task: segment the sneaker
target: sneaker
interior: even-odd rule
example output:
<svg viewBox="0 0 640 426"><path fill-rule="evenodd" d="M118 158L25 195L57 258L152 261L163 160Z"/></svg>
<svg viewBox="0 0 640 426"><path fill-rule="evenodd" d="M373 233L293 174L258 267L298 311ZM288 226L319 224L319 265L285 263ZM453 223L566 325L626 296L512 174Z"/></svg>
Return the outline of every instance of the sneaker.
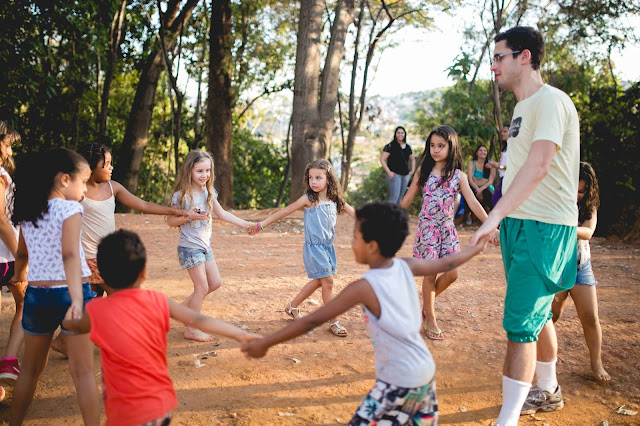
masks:
<svg viewBox="0 0 640 426"><path fill-rule="evenodd" d="M470 225L472 224L472 220L471 218L467 218L465 221L466 225Z"/></svg>
<svg viewBox="0 0 640 426"><path fill-rule="evenodd" d="M0 360L0 379L16 381L20 373L20 366L17 359L12 361Z"/></svg>
<svg viewBox="0 0 640 426"><path fill-rule="evenodd" d="M536 386L532 387L528 394L525 402L521 410L521 415L535 414L539 411L544 412L550 412L559 410L564 407L560 386L558 385L554 393L550 393L541 389Z"/></svg>

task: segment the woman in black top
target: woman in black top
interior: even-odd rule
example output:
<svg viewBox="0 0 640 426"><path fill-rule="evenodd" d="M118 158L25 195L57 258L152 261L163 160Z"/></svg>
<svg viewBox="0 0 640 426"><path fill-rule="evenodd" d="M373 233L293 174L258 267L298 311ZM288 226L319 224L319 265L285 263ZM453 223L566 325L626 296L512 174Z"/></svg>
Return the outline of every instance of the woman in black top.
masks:
<svg viewBox="0 0 640 426"><path fill-rule="evenodd" d="M384 146L382 154L380 158L380 162L387 175L386 179L389 189L389 196L388 201L398 204L401 200L407 187L410 178L413 174L415 170L415 159L411 148L406 142L406 130L400 126L394 131L394 138L391 142Z"/></svg>

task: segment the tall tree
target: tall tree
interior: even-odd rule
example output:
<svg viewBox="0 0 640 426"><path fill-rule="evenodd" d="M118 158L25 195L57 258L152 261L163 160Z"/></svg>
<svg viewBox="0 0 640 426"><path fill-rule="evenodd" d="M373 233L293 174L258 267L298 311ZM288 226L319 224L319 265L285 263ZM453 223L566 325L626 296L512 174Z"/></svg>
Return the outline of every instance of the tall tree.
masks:
<svg viewBox="0 0 640 426"><path fill-rule="evenodd" d="M148 142L148 137L158 80L165 66L162 48L158 43L147 59L142 70L131 109L118 159L119 165L116 171L116 179L124 185L127 189L133 193L137 191L141 161ZM178 36L182 27L191 17L194 8L200 0L187 0L186 4L181 7L181 0L169 0L166 6L166 11L158 10L164 29L163 43L168 52L174 48ZM131 211L127 207L119 206L124 211Z"/></svg>
<svg viewBox="0 0 640 426"><path fill-rule="evenodd" d="M343 145L341 167L341 184L343 188L347 187L350 178L351 164L356 136L358 135L366 107L367 91L372 62L377 52L385 48L380 46L386 34L390 33L394 26L400 28L409 24L415 24L425 27L432 21L423 14L427 10L431 1L410 3L400 2L389 2L382 0L373 7L367 0L361 0L359 5L358 18L355 23L356 31L350 82L348 113L348 133L347 140ZM365 46L366 52L364 65L359 64L362 32L368 29L368 35ZM356 81L360 81L360 93L356 93Z"/></svg>
<svg viewBox="0 0 640 426"><path fill-rule="evenodd" d="M119 0L119 4L113 16L109 33L109 49L105 66L105 73L102 87L101 104L98 116L98 137L101 138L105 137L108 111L109 96L119 50L121 42L123 38L123 25L126 12L127 0Z"/></svg>
<svg viewBox="0 0 640 426"><path fill-rule="evenodd" d="M291 200L299 197L304 191L303 175L306 165L313 160L325 157L332 137L334 122L334 113L337 102L340 68L340 64L344 56L344 47L347 31L354 19L355 0L338 0L335 6L330 38L324 65L320 74L320 51L322 36L323 10L326 2L322 0L302 0L298 27L292 125L292 146L291 150L292 160L292 181L290 194Z"/></svg>
<svg viewBox="0 0 640 426"><path fill-rule="evenodd" d="M215 161L215 185L219 195L219 202L226 207L233 207L233 201L232 122L232 110L234 101L231 82L232 52L233 39L231 31L232 16L230 0L213 0L212 5L210 31L209 82L206 118L206 141L207 149L213 154Z"/></svg>

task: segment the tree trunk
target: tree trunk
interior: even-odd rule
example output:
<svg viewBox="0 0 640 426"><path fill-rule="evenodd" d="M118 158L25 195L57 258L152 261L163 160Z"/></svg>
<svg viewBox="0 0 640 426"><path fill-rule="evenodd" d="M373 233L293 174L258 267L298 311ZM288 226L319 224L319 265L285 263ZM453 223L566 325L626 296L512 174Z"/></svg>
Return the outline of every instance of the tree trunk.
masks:
<svg viewBox="0 0 640 426"><path fill-rule="evenodd" d="M164 68L164 60L161 46L157 46L149 56L141 74L132 105L118 161L115 178L131 192L136 194L141 161L148 142L148 134L151 121L155 95L160 74ZM164 22L165 35L164 44L168 52L173 49L182 24L190 19L193 9L197 4L199 0L189 0L180 11L180 0L170 0L167 5L167 11L163 13L159 11ZM128 207L119 205L119 211L132 211Z"/></svg>
<svg viewBox="0 0 640 426"><path fill-rule="evenodd" d="M106 133L106 126L108 111L108 103L111 84L117 59L119 46L122 39L122 31L124 19L126 11L127 0L120 0L120 4L113 18L110 31L110 42L108 59L106 65L104 83L101 98L101 105L98 120L98 134L99 140L103 140Z"/></svg>
<svg viewBox="0 0 640 426"><path fill-rule="evenodd" d="M322 74L322 83L319 78L320 54L319 50L321 37L323 10L325 4L324 0L302 0L299 20L296 57L292 128L293 137L292 144L292 177L290 199L294 200L303 194L305 187L303 180L306 165L313 160L326 157L333 131L334 115L338 94L340 64L344 56L344 43L349 25L353 22L354 10L354 0L341 0L336 3L335 18L331 28L331 37Z"/></svg>
<svg viewBox="0 0 640 426"><path fill-rule="evenodd" d="M215 162L215 186L219 196L219 202L225 207L234 207L233 190L232 133L232 118L233 96L231 82L231 70L232 60L231 51L233 42L231 31L231 0L213 0L212 5L210 29L209 81L206 117L206 147L213 155Z"/></svg>

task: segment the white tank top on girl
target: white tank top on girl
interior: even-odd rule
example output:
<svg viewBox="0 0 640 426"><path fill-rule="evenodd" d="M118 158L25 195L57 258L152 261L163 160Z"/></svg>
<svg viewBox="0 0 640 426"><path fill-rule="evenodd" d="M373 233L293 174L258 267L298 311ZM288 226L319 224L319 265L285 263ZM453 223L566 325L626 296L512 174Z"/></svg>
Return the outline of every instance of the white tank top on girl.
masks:
<svg viewBox="0 0 640 426"><path fill-rule="evenodd" d="M32 222L20 222L21 229L28 251L28 281L67 281L62 256L62 232L63 222L68 218L78 213L82 214L83 208L79 202L57 198L48 199L48 212L44 214L42 218L36 221L37 229ZM86 262L81 242L78 242L81 265L81 277L89 277L91 272Z"/></svg>
<svg viewBox="0 0 640 426"><path fill-rule="evenodd" d="M84 209L81 236L82 244L86 258L91 259L96 258L98 245L105 236L115 231L115 199L111 182L108 182L111 191L111 195L108 199L100 201L90 199L85 196L81 202Z"/></svg>
<svg viewBox="0 0 640 426"><path fill-rule="evenodd" d="M11 221L10 222L13 209L13 196L14 184L9 174L4 168L0 166L0 179L3 179L6 183L4 196L5 200L5 214L14 232L17 242L18 238L18 228L13 225ZM0 263L8 263L15 260L13 255L3 242L0 239Z"/></svg>
<svg viewBox="0 0 640 426"><path fill-rule="evenodd" d="M413 275L406 262L400 259L393 259L392 267L381 269L370 269L363 277L371 286L375 293L381 308L380 318L376 318L367 308L363 306L367 331L374 347L376 378L389 384L405 388L414 388L423 386L431 382L435 375L435 363L420 333L421 321L421 309Z"/></svg>

